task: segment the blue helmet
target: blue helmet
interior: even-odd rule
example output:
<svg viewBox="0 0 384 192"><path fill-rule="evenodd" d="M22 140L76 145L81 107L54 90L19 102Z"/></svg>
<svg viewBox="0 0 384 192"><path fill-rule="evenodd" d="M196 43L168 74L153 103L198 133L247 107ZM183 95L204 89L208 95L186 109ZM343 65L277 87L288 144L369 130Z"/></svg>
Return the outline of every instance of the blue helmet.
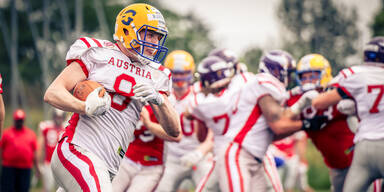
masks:
<svg viewBox="0 0 384 192"><path fill-rule="evenodd" d="M204 88L217 88L217 85L221 85L222 82L229 81L232 76L232 71L230 67L227 62L220 58L216 56L209 56L202 60L198 66L197 71L199 74L201 83Z"/></svg>
<svg viewBox="0 0 384 192"><path fill-rule="evenodd" d="M384 63L384 37L378 36L380 37L375 37L369 41L366 45L364 49L364 60L365 62Z"/></svg>
<svg viewBox="0 0 384 192"><path fill-rule="evenodd" d="M289 71L294 69L296 64L295 61L291 55L291 54L281 50L273 50L266 53L261 57L259 65L259 72L262 72L269 73L274 76L287 86L288 83L288 73Z"/></svg>

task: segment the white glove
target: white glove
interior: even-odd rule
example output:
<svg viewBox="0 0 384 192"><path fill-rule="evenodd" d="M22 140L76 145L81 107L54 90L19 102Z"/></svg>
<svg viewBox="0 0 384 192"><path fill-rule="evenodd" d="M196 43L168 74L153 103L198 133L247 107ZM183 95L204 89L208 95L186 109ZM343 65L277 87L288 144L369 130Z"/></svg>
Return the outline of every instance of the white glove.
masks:
<svg viewBox="0 0 384 192"><path fill-rule="evenodd" d="M350 129L352 133L356 133L358 129L359 121L357 117L358 116L353 115L349 115L351 116L348 116L346 120L349 128Z"/></svg>
<svg viewBox="0 0 384 192"><path fill-rule="evenodd" d="M316 89L318 86L318 85L311 83L307 83L305 84L301 87L302 91L306 92L312 90Z"/></svg>
<svg viewBox="0 0 384 192"><path fill-rule="evenodd" d="M164 99L162 95L157 91L155 89L152 85L146 84L136 84L133 88L134 98L144 103L147 102L154 103L152 104L158 105L162 105L164 101Z"/></svg>
<svg viewBox="0 0 384 192"><path fill-rule="evenodd" d="M194 151L188 153L182 156L180 159L181 164L186 167L192 167L192 166L197 164L203 157L204 156L203 153L198 150L194 150Z"/></svg>
<svg viewBox="0 0 384 192"><path fill-rule="evenodd" d="M337 105L337 110L343 114L348 115L355 115L356 113L355 102L351 99L342 99Z"/></svg>
<svg viewBox="0 0 384 192"><path fill-rule="evenodd" d="M313 99L319 95L319 93L315 90L311 90L306 92L305 92L301 97L295 104L290 107L291 111L296 115L299 115L302 111L304 109L307 107L311 106L312 102Z"/></svg>
<svg viewBox="0 0 384 192"><path fill-rule="evenodd" d="M111 99L108 93L106 92L105 92L103 97L99 97L99 93L102 89L102 87L98 87L89 94L86 99L85 104L85 112L87 116L91 117L101 115L105 113L110 107L111 103Z"/></svg>

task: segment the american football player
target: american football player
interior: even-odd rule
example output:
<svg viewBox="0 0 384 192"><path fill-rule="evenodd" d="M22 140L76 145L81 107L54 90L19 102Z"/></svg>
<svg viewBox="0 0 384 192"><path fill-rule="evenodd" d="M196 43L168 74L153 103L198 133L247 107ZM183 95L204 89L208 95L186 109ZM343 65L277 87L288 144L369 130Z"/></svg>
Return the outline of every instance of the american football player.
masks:
<svg viewBox="0 0 384 192"><path fill-rule="evenodd" d="M204 84L205 89L209 89L211 93L206 102L198 102L196 106L193 107L192 114L204 121L208 128L214 130L215 136L214 142L215 150L215 154L217 156L218 148L225 146L226 140L223 136L226 125L229 120L229 116L223 116L225 109L229 109L230 103L233 99L231 93L242 87L250 79L255 75L246 71L238 71L233 74L233 67L234 63L238 63L237 58L232 52L227 49L216 49L211 52L209 57L203 60L199 66L199 71L201 80ZM274 163L272 154L269 152L263 160L264 167L268 180L275 191L281 191L282 189L280 179L277 172L275 163ZM205 188L205 183L209 183L213 181L219 184L219 179L217 176L217 166L214 166L212 171L201 181L197 190ZM218 91L215 92L215 88L223 91L222 92ZM227 66L223 65L223 61L226 62ZM215 110L219 108L223 110Z"/></svg>
<svg viewBox="0 0 384 192"><path fill-rule="evenodd" d="M181 141L177 143L173 142L166 142L167 150L167 156L165 164L165 168L163 176L156 191L162 192L169 191L173 191L177 190L182 180L190 176L196 185L209 169L208 169L210 165L208 156L206 156L212 148L212 134L208 134L204 141L200 142L197 137L196 133L197 129L196 129L198 122L195 120L185 117L184 113L191 101L193 102L197 101L196 94L192 89L193 75L195 68L194 60L191 54L183 50L175 50L168 55L165 60L165 67L169 68L172 72L173 90L170 99L179 115L180 119L182 133L182 137Z"/></svg>
<svg viewBox="0 0 384 192"><path fill-rule="evenodd" d="M146 104L141 113L141 117L134 133L135 139L129 146L121 163L117 174L114 178L112 182L115 192L136 192L134 191L149 192L154 191L160 180L163 174L164 168L164 163L165 149L164 140L175 142L179 142L181 138L181 134L177 138L167 135L158 122L150 106Z"/></svg>
<svg viewBox="0 0 384 192"><path fill-rule="evenodd" d="M335 85L337 88L321 94L313 100L312 104L315 109L325 109L330 106L335 105L344 98L352 99L356 102L357 114L360 119L357 131L354 138L354 156L344 184L343 191L366 191L371 183L376 179L384 177L384 154L380 152L384 150L384 121L382 120L384 116L384 103L382 99L384 87L384 37L375 37L368 42L364 49L364 64L355 66L341 70L335 78L337 83Z"/></svg>
<svg viewBox="0 0 384 192"><path fill-rule="evenodd" d="M45 192L49 192L57 188L52 172L50 165L51 159L56 146L60 135L64 130L64 126L63 126L65 118L65 112L61 110L57 109L53 109L52 116L52 120L48 120L40 122L39 125L40 134L38 136L38 146L40 146L37 153L39 160L43 164L39 166L41 171L41 175L43 179L43 188Z"/></svg>
<svg viewBox="0 0 384 192"><path fill-rule="evenodd" d="M353 154L350 149L353 145L354 134L349 129L347 121L347 116L338 110L337 105L333 105L324 110L317 110L312 107L305 108L301 113L301 118L311 118L317 115L326 115L328 118L328 122L326 126L320 130L312 131L308 130L307 133L309 137L322 155L326 164L330 169L330 177L333 190L337 192L342 191L345 178L352 160ZM301 58L297 65L296 76L298 86L289 91L290 97L287 102L288 106L293 105L306 91L316 90L322 92L332 79L331 71L331 67L327 59L323 56L319 54L308 54Z"/></svg>
<svg viewBox="0 0 384 192"><path fill-rule="evenodd" d="M86 37L79 38L70 48L66 55L67 66L48 88L43 99L55 107L65 111L74 112L64 133L57 146L52 158L51 165L55 179L64 191L112 191L111 181L116 173L125 150L134 138L134 132L142 107L148 103L153 110L160 124L170 136L177 137L180 132L180 124L175 110L169 102L168 97L171 87L171 74L169 70L163 67L160 63L167 51L164 42L168 34L163 15L154 7L147 4L140 3L128 5L116 16L115 31L113 37L116 43L98 39ZM74 97L70 92L79 81L90 80L100 83L108 92L101 97L98 95L102 88L97 88L90 93L84 102Z"/></svg>
<svg viewBox="0 0 384 192"><path fill-rule="evenodd" d="M230 118L228 130L224 136L231 140L226 147L222 148L218 158L219 174L222 178L220 181L220 187L222 191L266 191L266 184L262 161L269 146L274 138L283 137L301 129L316 128L320 128L326 120L325 118L307 119L303 121L296 119L298 115L297 111L307 106L313 96L312 93L307 94L298 104L290 108L284 109L282 106L287 97L286 87L287 83L287 72L289 64L289 60L282 51L273 51L265 53L269 58L273 58L272 62L265 62L262 57L259 67L259 73L242 87L234 96L236 101L230 105L234 109L230 114L226 113Z"/></svg>

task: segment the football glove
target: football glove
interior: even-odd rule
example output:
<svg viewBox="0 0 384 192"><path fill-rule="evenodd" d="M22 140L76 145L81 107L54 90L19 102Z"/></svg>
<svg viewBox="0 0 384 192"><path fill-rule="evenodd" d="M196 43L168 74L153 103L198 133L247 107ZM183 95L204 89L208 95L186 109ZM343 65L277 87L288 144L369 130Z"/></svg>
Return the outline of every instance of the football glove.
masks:
<svg viewBox="0 0 384 192"><path fill-rule="evenodd" d="M157 105L162 105L164 101L164 99L162 95L157 91L155 89L152 85L146 84L136 84L133 88L134 98L138 100L143 103L149 102L150 103Z"/></svg>
<svg viewBox="0 0 384 192"><path fill-rule="evenodd" d="M291 111L296 115L298 115L307 107L311 106L312 102L312 98L313 99L319 95L319 93L315 90L311 90L306 92L305 92L295 104L290 107Z"/></svg>
<svg viewBox="0 0 384 192"><path fill-rule="evenodd" d="M91 117L101 115L103 114L110 108L111 104L111 98L107 92L106 93L105 92L103 97L99 97L99 93L102 89L102 87L98 87L90 93L87 97L85 101L85 112L87 116Z"/></svg>
<svg viewBox="0 0 384 192"><path fill-rule="evenodd" d="M187 167L191 167L197 164L203 157L204 156L203 153L198 150L194 150L194 151L188 153L184 155L180 158L180 162L183 166Z"/></svg>
<svg viewBox="0 0 384 192"><path fill-rule="evenodd" d="M320 130L325 127L328 121L328 117L324 115L315 116L315 117L311 119L303 119L302 122L302 130L313 131Z"/></svg>
<svg viewBox="0 0 384 192"><path fill-rule="evenodd" d="M348 115L355 115L356 113L355 102L351 99L342 99L337 105L337 110L343 114Z"/></svg>

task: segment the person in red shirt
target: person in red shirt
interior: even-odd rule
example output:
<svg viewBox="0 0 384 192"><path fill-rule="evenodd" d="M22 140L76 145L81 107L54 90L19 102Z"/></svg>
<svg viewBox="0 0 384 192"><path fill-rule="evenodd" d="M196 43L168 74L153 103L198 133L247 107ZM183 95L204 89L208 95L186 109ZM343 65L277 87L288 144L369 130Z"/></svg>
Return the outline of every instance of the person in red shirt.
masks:
<svg viewBox="0 0 384 192"><path fill-rule="evenodd" d="M5 109L2 95L3 91L2 84L2 77L0 73L0 139L1 137L4 123L5 115Z"/></svg>
<svg viewBox="0 0 384 192"><path fill-rule="evenodd" d="M40 175L37 163L37 158L36 154L37 146L37 141L35 133L30 129L24 125L25 116L25 112L20 109L16 109L13 115L14 125L5 130L0 141L0 147L2 158L2 165L1 180L0 191L5 192L15 191L22 192L28 192L30 186L31 170L34 164L36 167L36 173L38 177Z"/></svg>
<svg viewBox="0 0 384 192"><path fill-rule="evenodd" d="M137 191L144 192L151 192L156 188L163 174L164 168L164 161L165 149L164 140L175 142L179 142L182 136L174 137L168 136L159 123L152 109L149 105L143 107L140 120L137 124L134 132L135 140L130 143L122 161L120 165L119 170L112 182L113 188L115 192L133 192Z"/></svg>
<svg viewBox="0 0 384 192"><path fill-rule="evenodd" d="M339 111L337 105L333 105L328 108L323 110L317 110L311 106L303 110L301 114L302 118L312 118L315 116L319 116L324 115L328 117L328 124L320 130L305 131L310 139L323 156L325 164L330 168L330 176L332 187L332 191L341 192L343 188L345 178L352 161L353 154L351 151L354 136L349 127L347 121L347 116ZM290 91L290 97L286 104L289 106L293 105L301 97L303 93L315 90L322 92L332 79L330 63L322 55L316 54L310 54L302 57L297 66L297 79L299 86L298 86Z"/></svg>
<svg viewBox="0 0 384 192"><path fill-rule="evenodd" d="M42 165L38 167L40 167L42 175L43 183L43 188L45 192L49 192L54 190L56 188L54 179L52 171L50 165L52 155L54 151L60 135L64 131L64 127L63 123L65 118L65 112L58 109L54 109L52 115L52 120L48 120L40 122L39 125L40 135L39 133L38 142L39 146L43 146L38 149L38 157Z"/></svg>

